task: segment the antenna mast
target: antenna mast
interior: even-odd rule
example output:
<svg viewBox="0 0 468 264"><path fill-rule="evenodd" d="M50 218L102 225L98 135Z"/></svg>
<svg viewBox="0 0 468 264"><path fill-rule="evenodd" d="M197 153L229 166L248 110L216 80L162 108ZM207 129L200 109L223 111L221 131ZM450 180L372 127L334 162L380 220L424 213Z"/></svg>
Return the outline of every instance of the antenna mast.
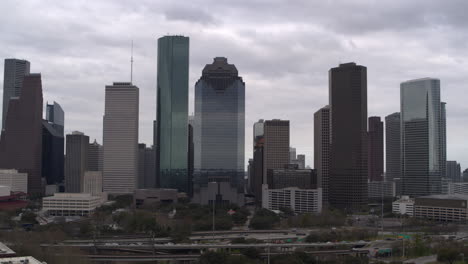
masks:
<svg viewBox="0 0 468 264"><path fill-rule="evenodd" d="M130 60L131 64L131 84L133 80L133 60L134 62L133 57L133 41L132 39L131 50L131 62Z"/></svg>

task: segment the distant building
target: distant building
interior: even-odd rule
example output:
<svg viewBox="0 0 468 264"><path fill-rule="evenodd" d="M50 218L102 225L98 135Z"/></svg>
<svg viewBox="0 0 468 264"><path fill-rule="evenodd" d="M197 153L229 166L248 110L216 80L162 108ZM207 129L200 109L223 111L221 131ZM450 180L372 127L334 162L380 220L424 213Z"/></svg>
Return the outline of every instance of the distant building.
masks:
<svg viewBox="0 0 468 264"><path fill-rule="evenodd" d="M263 151L263 179L262 184L267 183L267 173L269 169L279 169L284 168L285 165L289 164L289 156L290 134L290 124L289 120L284 120L275 119L264 121Z"/></svg>
<svg viewBox="0 0 468 264"><path fill-rule="evenodd" d="M194 193L194 198L193 200L200 204L208 205L212 205L214 201L218 205L227 205L231 204L244 205L244 194L238 192L236 187L231 186L230 182L210 182L206 186L201 188L199 192Z"/></svg>
<svg viewBox="0 0 468 264"><path fill-rule="evenodd" d="M403 187L403 194L415 197L441 193L441 181L445 173L444 146L445 142L443 124L445 123L443 115L445 106L441 104L440 97L440 80L431 78L424 78L401 83L401 139L402 155L401 159Z"/></svg>
<svg viewBox="0 0 468 264"><path fill-rule="evenodd" d="M43 120L42 125L42 178L46 180L47 185L56 185L63 184L64 180L64 143L63 126L57 126L52 123L48 122L47 120Z"/></svg>
<svg viewBox="0 0 468 264"><path fill-rule="evenodd" d="M401 160L400 130L400 113L398 112L389 115L385 117L385 135L386 147L386 171L385 175L386 177L385 181L393 181L394 178L401 178Z"/></svg>
<svg viewBox="0 0 468 264"><path fill-rule="evenodd" d="M138 168L138 159L139 103L139 88L129 82L114 82L113 85L107 85L105 88L105 111L103 119L103 188L105 192L112 194L131 194L137 186Z"/></svg>
<svg viewBox="0 0 468 264"><path fill-rule="evenodd" d="M43 198L43 204L42 209L48 214L52 216L90 216L94 212L96 208L102 205L106 201L100 196L93 196L89 193L55 193L54 196L46 197Z"/></svg>
<svg viewBox="0 0 468 264"><path fill-rule="evenodd" d="M138 169L137 184L137 188L140 189L144 188L145 182L145 157L146 144L140 143L138 145Z"/></svg>
<svg viewBox="0 0 468 264"><path fill-rule="evenodd" d="M330 107L326 106L318 110L314 115L314 167L317 171L318 185L319 188L322 188L322 200L325 206L328 202L329 184L329 174L330 152L330 131L331 127L330 122Z"/></svg>
<svg viewBox="0 0 468 264"><path fill-rule="evenodd" d="M298 166L298 169L305 169L305 155L303 154L298 154L297 156L296 154L296 159L291 160L290 163L290 164L294 164Z"/></svg>
<svg viewBox="0 0 468 264"><path fill-rule="evenodd" d="M78 193L82 192L83 188L83 181L85 172L88 167L88 158L89 136L86 136L83 132L75 131L70 134L66 135L66 151L65 174L65 191L68 193Z"/></svg>
<svg viewBox="0 0 468 264"><path fill-rule="evenodd" d="M454 194L468 195L468 182L449 182L448 185L447 191L445 194L451 195Z"/></svg>
<svg viewBox="0 0 468 264"><path fill-rule="evenodd" d="M320 213L322 209L322 194L320 188L316 189L301 189L294 187L285 188L279 189L269 189L267 184L262 185L262 191L263 195L262 200L262 207L271 210L279 210L282 208L290 208L296 213Z"/></svg>
<svg viewBox="0 0 468 264"><path fill-rule="evenodd" d="M133 196L134 198L134 208L142 208L145 206L150 206L155 203L166 204L172 204L178 202L179 195L176 189L158 189L151 188L147 189L136 189Z"/></svg>
<svg viewBox="0 0 468 264"><path fill-rule="evenodd" d="M102 171L103 169L103 149L102 145L98 144L96 140L94 140L94 142L89 144L88 151L88 166L87 170L90 171Z"/></svg>
<svg viewBox="0 0 468 264"><path fill-rule="evenodd" d="M0 168L9 169L17 169L19 172L28 174L28 194L43 194L42 175L42 121L43 107L41 74L30 74L25 76L22 85L20 97L13 97L9 100L8 107L8 114L6 115L5 124L2 131L0 142Z"/></svg>
<svg viewBox="0 0 468 264"><path fill-rule="evenodd" d="M396 197L396 185L394 181L370 181L368 184L368 194L369 200L378 201L382 199L391 199L395 197Z"/></svg>
<svg viewBox="0 0 468 264"><path fill-rule="evenodd" d="M289 150L289 163L292 164L293 164L293 160L294 162L297 158L296 152L296 148L290 147Z"/></svg>
<svg viewBox="0 0 468 264"><path fill-rule="evenodd" d="M446 177L452 180L452 182L460 182L462 181L461 176L461 170L460 163L457 163L457 161L447 161L446 164Z"/></svg>
<svg viewBox="0 0 468 264"><path fill-rule="evenodd" d="M384 130L383 123L379 117L373 116L368 119L369 124L368 133L368 177L371 182L376 181L383 181L384 167Z"/></svg>
<svg viewBox="0 0 468 264"><path fill-rule="evenodd" d="M53 104L46 104L46 120L60 135L64 136L65 114L62 108L58 103L54 101Z"/></svg>
<svg viewBox="0 0 468 264"><path fill-rule="evenodd" d="M302 189L317 189L317 176L315 170L303 169L298 169L298 165L291 165L281 169L269 169L267 172L267 183L270 189L279 189L291 187L296 187Z"/></svg>
<svg viewBox="0 0 468 264"><path fill-rule="evenodd" d="M468 195L457 195L433 195L420 197L416 197L415 200L414 216L418 218L423 218L441 222L457 222L466 223L468 219L468 212L467 208L468 202Z"/></svg>
<svg viewBox="0 0 468 264"><path fill-rule="evenodd" d="M253 159L252 164L250 168L250 174L249 176L251 184L251 192L255 197L255 201L259 206L261 203L262 194L263 174L263 169L264 163L263 165L264 139L264 120L260 119L258 122L254 123L253 130Z"/></svg>
<svg viewBox="0 0 468 264"><path fill-rule="evenodd" d="M413 199L408 196L403 196L398 200L393 202L392 205L392 212L395 214L411 216L414 216L414 206L415 202L414 199Z"/></svg>
<svg viewBox="0 0 468 264"><path fill-rule="evenodd" d="M190 192L190 184L188 176L188 146L187 142L188 136L188 116L189 50L189 38L182 36L165 36L158 39L157 74L157 129L156 133L157 158L159 187L164 188L173 188L186 193Z"/></svg>
<svg viewBox="0 0 468 264"><path fill-rule="evenodd" d="M330 142L329 197L329 202L332 207L349 212L364 210L367 206L368 201L367 188L367 183L368 179L367 172L367 157L367 68L353 63L345 63L329 70L329 94L331 118Z"/></svg>
<svg viewBox="0 0 468 264"><path fill-rule="evenodd" d="M468 182L468 169L465 169L463 172L462 176L463 182Z"/></svg>
<svg viewBox="0 0 468 264"><path fill-rule="evenodd" d="M22 192L27 193L28 182L28 177L27 173L20 173L16 170L12 169L4 170L6 169L0 169L0 185L4 186L8 186L12 192Z"/></svg>
<svg viewBox="0 0 468 264"><path fill-rule="evenodd" d="M13 59L5 59L4 70L3 93L3 101L2 124L2 129L5 129L5 125L7 113L9 108L9 103L10 99L20 97L23 85L24 76L28 75L30 72L30 62L25 60Z"/></svg>
<svg viewBox="0 0 468 264"><path fill-rule="evenodd" d="M103 192L103 186L102 182L103 182L102 172L100 171L87 171L84 173L83 186L83 193L89 193L93 196L100 196Z"/></svg>
<svg viewBox="0 0 468 264"><path fill-rule="evenodd" d="M194 198L210 182L227 182L240 193L244 192L243 180L245 172L245 84L234 64L229 64L227 58L221 57L215 57L212 64L207 64L202 71L202 75L195 85L195 120L193 130L194 156ZM236 198L232 203L238 203L237 195L227 195Z"/></svg>

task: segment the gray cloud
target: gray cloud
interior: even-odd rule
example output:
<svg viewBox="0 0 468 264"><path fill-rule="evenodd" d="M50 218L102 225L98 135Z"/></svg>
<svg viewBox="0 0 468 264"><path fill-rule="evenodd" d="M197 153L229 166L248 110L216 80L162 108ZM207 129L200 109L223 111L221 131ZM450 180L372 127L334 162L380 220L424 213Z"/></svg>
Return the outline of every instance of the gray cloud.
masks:
<svg viewBox="0 0 468 264"><path fill-rule="evenodd" d="M58 101L66 111L66 131L80 130L102 142L102 116L104 108L104 86L113 82L129 80L130 42L134 40L134 83L140 87L140 142L152 144L152 121L155 117L155 103L157 38L167 33L188 35L191 39L190 76L190 96L193 101L193 87L204 65L211 62L213 57L225 56L236 65L247 86L246 111L246 159L251 156L252 123L259 119L281 118L291 120L291 143L307 156L307 163L312 166L313 142L313 112L328 103L328 70L342 62L354 61L368 67L368 114L383 116L399 110L399 83L405 80L429 76L440 78L442 82L442 99L448 103L448 158L462 161L462 167L468 167L468 148L464 142L468 121L468 110L463 96L466 89L466 70L468 66L468 34L465 29L468 25L464 12L468 9L466 0L438 1L433 0L393 1L353 0L317 1L299 0L287 2L283 1L248 0L230 1L204 0L184 2L144 0L140 1L114 0L88 1L28 0L22 1L6 0L0 2L0 10L9 10L0 16L0 58L16 57L31 60L32 70L43 73L44 101ZM3 62L0 69L3 73Z"/></svg>

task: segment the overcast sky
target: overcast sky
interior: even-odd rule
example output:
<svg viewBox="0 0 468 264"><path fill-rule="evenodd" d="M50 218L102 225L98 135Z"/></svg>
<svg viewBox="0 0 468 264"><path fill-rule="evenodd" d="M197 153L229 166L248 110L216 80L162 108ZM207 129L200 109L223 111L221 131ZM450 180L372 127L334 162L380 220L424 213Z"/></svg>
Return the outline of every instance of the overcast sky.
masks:
<svg viewBox="0 0 468 264"><path fill-rule="evenodd" d="M169 34L190 36L190 109L193 109L193 94L195 81L200 77L202 68L216 56L224 56L237 67L246 84L246 159L252 156L252 125L256 120L278 118L291 120L291 145L297 148L297 152L307 154L307 164L313 166L313 113L328 103L328 70L340 63L353 61L368 68L368 116L384 116L399 111L399 84L406 80L425 77L440 78L442 100L447 102L448 159L462 162L462 168L468 167L468 106L467 102L468 60L468 20L466 16L468 0L434 1L429 0L355 1L310 0L296 1L252 0L222 1L218 0L192 1L145 0L131 1L116 0L100 1L0 0L0 58L18 58L30 60L32 72L41 72L44 92L44 102L58 101L66 113L66 133L79 129L102 144L102 117L104 109L104 86L115 81L130 81L130 46L134 40L134 82L140 89L140 142L152 144L152 122L155 118L156 84L157 38ZM3 62L0 70L3 74Z"/></svg>

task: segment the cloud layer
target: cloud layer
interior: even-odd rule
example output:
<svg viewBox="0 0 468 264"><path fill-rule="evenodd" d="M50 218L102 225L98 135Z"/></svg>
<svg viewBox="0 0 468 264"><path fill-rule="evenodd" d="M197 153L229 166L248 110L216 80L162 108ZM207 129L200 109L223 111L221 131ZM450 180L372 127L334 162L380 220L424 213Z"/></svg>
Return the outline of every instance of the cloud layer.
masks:
<svg viewBox="0 0 468 264"><path fill-rule="evenodd" d="M213 57L224 56L236 65L246 84L246 160L252 155L252 125L256 120L278 118L291 120L291 144L307 156L307 163L313 167L313 113L328 102L328 69L342 62L354 61L368 67L368 114L382 116L399 111L399 85L402 81L429 76L441 79L442 99L447 102L448 124L448 159L460 161L463 169L468 166L468 148L465 137L468 126L468 106L464 97L468 75L468 21L465 15L468 5L466 0L439 1L425 0L404 1L350 0L310 1L306 0L286 1L247 0L231 1L165 1L161 0L125 1L102 0L98 1L5 0L0 2L0 10L4 10L0 19L0 58L22 58L30 60L32 71L43 73L44 101L58 101L66 112L66 132L80 130L102 143L102 116L104 109L104 86L115 81L127 81L130 77L130 44L134 40L134 82L140 89L140 142L152 144L152 121L155 117L155 103L157 38L167 34L182 34L190 37L190 81L191 109L193 109L193 87L204 65L211 62Z"/></svg>

